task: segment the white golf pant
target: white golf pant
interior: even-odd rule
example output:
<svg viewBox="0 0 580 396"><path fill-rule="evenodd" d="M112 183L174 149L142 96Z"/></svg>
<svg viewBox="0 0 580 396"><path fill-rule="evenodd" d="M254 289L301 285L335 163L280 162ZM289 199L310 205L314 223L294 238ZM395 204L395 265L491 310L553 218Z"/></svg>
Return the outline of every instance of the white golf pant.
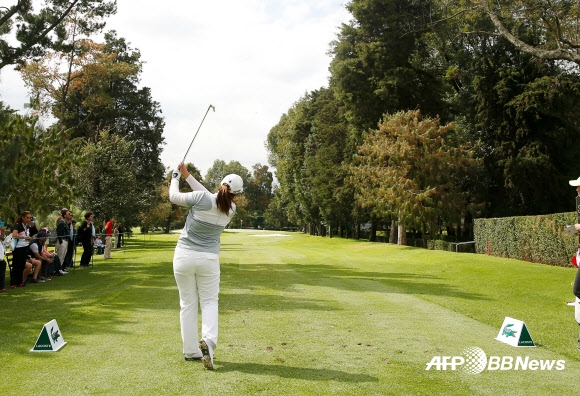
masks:
<svg viewBox="0 0 580 396"><path fill-rule="evenodd" d="M198 344L198 302L201 308L202 320L202 338L211 342L213 349L217 347L218 331L218 300L220 277L219 257L217 254L200 252L176 247L174 255L173 264L174 276L179 289L180 303L180 316L181 332L183 343L183 352L186 357L202 357Z"/></svg>
<svg viewBox="0 0 580 396"><path fill-rule="evenodd" d="M575 302L575 319L579 325L580 323L580 298L576 297Z"/></svg>

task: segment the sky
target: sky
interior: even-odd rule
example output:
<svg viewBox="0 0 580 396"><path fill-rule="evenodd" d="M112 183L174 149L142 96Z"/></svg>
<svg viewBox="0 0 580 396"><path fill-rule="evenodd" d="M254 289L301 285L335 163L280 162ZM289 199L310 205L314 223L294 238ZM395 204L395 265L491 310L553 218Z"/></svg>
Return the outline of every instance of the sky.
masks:
<svg viewBox="0 0 580 396"><path fill-rule="evenodd" d="M209 106L215 106L215 112L209 111L185 162L191 162L205 175L215 160L238 161L251 172L253 164L269 165L265 146L267 135L291 106L308 92L328 86L331 42L336 39L341 25L352 18L345 8L345 0L220 0L191 2L184 0L118 0L118 13L108 18L105 31L114 30L141 53L144 64L140 84L151 88L153 100L159 102L166 125L164 131L165 143L161 157L165 166L172 167L181 161ZM0 99L24 114L24 103L28 102L27 91L18 74L6 66L0 73Z"/></svg>

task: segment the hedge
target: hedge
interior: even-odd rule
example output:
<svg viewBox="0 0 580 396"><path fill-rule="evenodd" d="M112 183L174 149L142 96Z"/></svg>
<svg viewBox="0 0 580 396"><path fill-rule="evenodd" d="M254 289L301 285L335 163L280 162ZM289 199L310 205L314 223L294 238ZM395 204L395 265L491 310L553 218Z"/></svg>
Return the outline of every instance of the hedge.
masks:
<svg viewBox="0 0 580 396"><path fill-rule="evenodd" d="M566 234L563 230L566 225L576 224L576 212L535 216L525 216L484 219L474 219L474 237L476 244L476 253L488 254L488 242L490 255L547 264L557 266L571 266L570 259L574 254L578 245L578 238Z"/></svg>

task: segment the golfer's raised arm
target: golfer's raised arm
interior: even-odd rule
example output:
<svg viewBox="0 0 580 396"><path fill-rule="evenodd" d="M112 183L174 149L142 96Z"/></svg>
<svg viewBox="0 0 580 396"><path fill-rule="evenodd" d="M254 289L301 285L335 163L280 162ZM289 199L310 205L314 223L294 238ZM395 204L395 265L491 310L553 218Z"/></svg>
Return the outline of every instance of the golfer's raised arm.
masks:
<svg viewBox="0 0 580 396"><path fill-rule="evenodd" d="M185 165L182 161L178 166L178 169L181 173L192 189L194 191L207 191L209 192L205 187L190 174Z"/></svg>
<svg viewBox="0 0 580 396"><path fill-rule="evenodd" d="M183 193L179 191L179 182L181 174L181 169L185 168L180 166L182 165L181 163L179 167L172 172L172 177L169 190L169 198L170 202L177 205L190 207L198 203L201 198L201 195L199 191L195 191L187 193Z"/></svg>

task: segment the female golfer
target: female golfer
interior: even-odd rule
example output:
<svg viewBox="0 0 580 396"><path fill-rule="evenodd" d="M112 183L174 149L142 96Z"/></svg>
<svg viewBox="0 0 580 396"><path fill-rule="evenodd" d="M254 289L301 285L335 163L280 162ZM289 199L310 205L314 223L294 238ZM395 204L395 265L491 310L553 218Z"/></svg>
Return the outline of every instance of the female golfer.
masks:
<svg viewBox="0 0 580 396"><path fill-rule="evenodd" d="M217 346L218 332L218 299L220 276L219 254L221 233L234 216L236 207L234 202L236 195L243 192L243 182L240 176L233 174L226 176L222 181L218 192L213 194L191 176L182 161L173 173L169 193L170 201L175 204L190 207L184 228L176 245L173 262L174 275L179 289L181 334L183 342L183 353L186 360L202 360L206 369L213 369L213 352ZM179 188L180 174L184 177L193 191L188 193L180 193ZM202 336L198 344L198 300L202 314Z"/></svg>

